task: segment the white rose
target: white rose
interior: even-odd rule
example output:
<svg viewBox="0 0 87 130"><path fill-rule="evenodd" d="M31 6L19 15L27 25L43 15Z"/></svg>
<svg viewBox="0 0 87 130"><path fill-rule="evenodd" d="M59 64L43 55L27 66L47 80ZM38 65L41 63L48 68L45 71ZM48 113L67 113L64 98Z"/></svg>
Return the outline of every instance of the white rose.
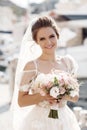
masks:
<svg viewBox="0 0 87 130"><path fill-rule="evenodd" d="M50 95L55 98L57 98L57 97L59 94L59 88L57 86L53 86L55 87L52 87L50 91Z"/></svg>

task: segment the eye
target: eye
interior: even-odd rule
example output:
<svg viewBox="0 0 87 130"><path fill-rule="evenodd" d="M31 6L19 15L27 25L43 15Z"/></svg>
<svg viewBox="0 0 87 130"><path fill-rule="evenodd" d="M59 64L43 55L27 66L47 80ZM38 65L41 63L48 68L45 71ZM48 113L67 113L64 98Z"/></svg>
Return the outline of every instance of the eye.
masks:
<svg viewBox="0 0 87 130"><path fill-rule="evenodd" d="M54 38L56 36L52 34L51 36L50 34L50 38Z"/></svg>
<svg viewBox="0 0 87 130"><path fill-rule="evenodd" d="M43 37L41 37L40 40L41 41L45 40L45 38Z"/></svg>

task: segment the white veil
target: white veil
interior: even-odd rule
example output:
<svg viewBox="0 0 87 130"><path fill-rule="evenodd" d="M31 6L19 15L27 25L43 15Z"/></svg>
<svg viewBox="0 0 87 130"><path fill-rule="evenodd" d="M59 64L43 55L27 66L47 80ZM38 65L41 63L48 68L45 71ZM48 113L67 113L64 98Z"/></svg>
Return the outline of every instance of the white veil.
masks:
<svg viewBox="0 0 87 130"><path fill-rule="evenodd" d="M22 119L22 115L24 116L23 114L25 113L23 112L27 110L24 110L24 108L19 109L21 108L19 107L17 102L18 96L18 83L20 79L20 75L23 70L24 67L26 63L30 61L35 59L40 56L42 52L40 46L37 44L35 42L32 38L31 28L34 23L35 22L37 18L35 18L29 22L29 25L24 35L21 46L19 55L18 60L17 67L16 71L15 80L14 90L13 97L11 105L11 109L13 112L13 117L14 121L13 119L13 124L16 128L16 130L17 130L17 129L19 122L16 121L20 120L17 118L20 117L20 114Z"/></svg>
<svg viewBox="0 0 87 130"><path fill-rule="evenodd" d="M41 50L39 46L32 38L31 28L33 24L34 24L37 19L38 18L35 18L29 22L29 25L25 33L23 38L21 47L19 56L18 60L18 64L17 69L18 71L21 70L19 71L23 70L24 65L29 61L30 61L37 58L41 53Z"/></svg>

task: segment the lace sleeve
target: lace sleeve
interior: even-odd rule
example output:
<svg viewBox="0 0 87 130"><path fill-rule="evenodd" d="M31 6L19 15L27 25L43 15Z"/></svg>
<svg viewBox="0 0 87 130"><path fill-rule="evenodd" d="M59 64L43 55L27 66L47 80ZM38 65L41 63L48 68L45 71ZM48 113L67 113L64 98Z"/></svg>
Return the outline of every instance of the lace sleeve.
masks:
<svg viewBox="0 0 87 130"><path fill-rule="evenodd" d="M68 55L66 55L65 57L64 55L64 60L67 68L67 72L73 76L75 76L73 77L77 80L77 75L78 65L74 58L72 56ZM78 97L79 95L79 83L77 83L77 85L75 93ZM79 81L77 81L77 82L78 82Z"/></svg>
<svg viewBox="0 0 87 130"><path fill-rule="evenodd" d="M20 74L19 85L19 91L29 92L29 91L31 88L33 83L36 76L36 72L33 70L31 71L24 71Z"/></svg>
<svg viewBox="0 0 87 130"><path fill-rule="evenodd" d="M74 58L72 56L68 55L67 54L64 58L67 68L68 72L74 75L77 75L78 65Z"/></svg>

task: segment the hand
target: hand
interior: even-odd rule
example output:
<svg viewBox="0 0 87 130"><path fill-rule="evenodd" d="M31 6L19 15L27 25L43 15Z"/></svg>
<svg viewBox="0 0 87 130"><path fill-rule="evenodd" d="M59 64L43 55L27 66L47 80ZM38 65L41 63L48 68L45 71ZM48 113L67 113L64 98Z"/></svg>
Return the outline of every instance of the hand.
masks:
<svg viewBox="0 0 87 130"><path fill-rule="evenodd" d="M57 103L57 99L56 99L53 97L47 94L47 95L44 96L46 101L47 101L51 104Z"/></svg>
<svg viewBox="0 0 87 130"><path fill-rule="evenodd" d="M61 98L64 100L67 100L68 101L70 97L69 95L65 95Z"/></svg>
<svg viewBox="0 0 87 130"><path fill-rule="evenodd" d="M73 102L77 102L79 98L79 96L76 96L72 97L68 95L64 95L62 99L65 100Z"/></svg>

